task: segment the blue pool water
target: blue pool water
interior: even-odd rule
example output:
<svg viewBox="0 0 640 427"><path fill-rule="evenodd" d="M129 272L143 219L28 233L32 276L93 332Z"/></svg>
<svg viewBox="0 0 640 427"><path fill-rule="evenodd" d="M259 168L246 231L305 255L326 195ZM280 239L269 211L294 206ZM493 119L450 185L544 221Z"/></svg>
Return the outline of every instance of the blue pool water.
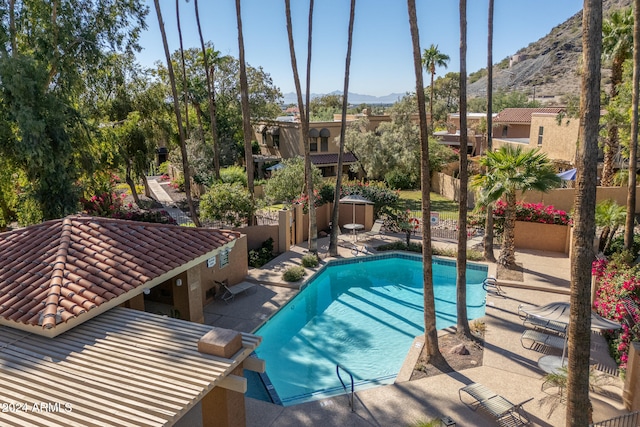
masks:
<svg viewBox="0 0 640 427"><path fill-rule="evenodd" d="M263 337L262 344L255 350L258 356L266 361L267 375L283 405L290 405L342 393L343 389L336 374L336 364L340 364L353 375L357 389L393 382L402 365L415 336L424 334L422 259L418 257L403 255L385 256L366 259L343 260L329 265L301 292L254 333ZM455 261L433 259L433 276L437 317L437 329L443 329L456 324L456 274ZM486 266L469 263L467 271L468 318L474 319L485 315L485 293L481 284L488 274ZM254 379L249 381L249 396L264 399L264 389L258 390Z"/></svg>

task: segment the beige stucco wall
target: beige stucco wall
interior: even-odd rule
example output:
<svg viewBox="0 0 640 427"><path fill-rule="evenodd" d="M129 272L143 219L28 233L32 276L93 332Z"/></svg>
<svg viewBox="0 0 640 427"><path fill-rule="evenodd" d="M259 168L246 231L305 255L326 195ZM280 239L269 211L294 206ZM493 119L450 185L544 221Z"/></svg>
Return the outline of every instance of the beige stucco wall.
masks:
<svg viewBox="0 0 640 427"><path fill-rule="evenodd" d="M435 192L451 200L459 201L460 197L460 184L458 179L443 173L437 173L433 175L431 182L431 191ZM475 205L475 194L473 189L469 186L468 193L468 200L467 207L472 210Z"/></svg>
<svg viewBox="0 0 640 427"><path fill-rule="evenodd" d="M517 200L529 203L542 203L545 205L551 205L558 209L564 210L570 213L573 209L575 194L575 189L553 189L546 193L530 191L523 194L518 192ZM596 192L596 204L606 200L614 200L619 206L626 206L628 188L626 187L597 187ZM637 198L635 212L640 214L640 198Z"/></svg>
<svg viewBox="0 0 640 427"><path fill-rule="evenodd" d="M569 226L516 221L515 232L515 245L517 249L529 249L568 253L569 251Z"/></svg>
<svg viewBox="0 0 640 427"><path fill-rule="evenodd" d="M543 141L541 147L541 151L546 154L550 160L558 160L567 162L573 164L575 163L576 147L579 128L579 119L563 119L559 125L555 114L548 114L534 113L532 116L530 138L530 145L533 149L538 147L538 140L539 128L543 126Z"/></svg>
<svg viewBox="0 0 640 427"><path fill-rule="evenodd" d="M212 292L217 291L214 281L220 281L227 280L230 285L239 283L244 279L248 272L248 259L247 236L243 234L237 239L235 244L229 253L229 264L221 268L219 255L216 256L216 261L214 266L208 267L206 261L200 264L200 276L202 299L205 303L211 300L212 293L207 294L210 289Z"/></svg>
<svg viewBox="0 0 640 427"><path fill-rule="evenodd" d="M247 250L255 250L261 248L263 242L270 238L274 239L274 251L279 247L279 238L278 225L258 225L260 226L255 226L234 228L233 230L244 234L247 239Z"/></svg>
<svg viewBox="0 0 640 427"><path fill-rule="evenodd" d="M531 127L529 123L523 124L513 124L495 123L493 126L493 131L492 135L494 139L505 138L529 138L530 134L530 129ZM506 135L503 135L503 130L504 126L507 126L507 131Z"/></svg>

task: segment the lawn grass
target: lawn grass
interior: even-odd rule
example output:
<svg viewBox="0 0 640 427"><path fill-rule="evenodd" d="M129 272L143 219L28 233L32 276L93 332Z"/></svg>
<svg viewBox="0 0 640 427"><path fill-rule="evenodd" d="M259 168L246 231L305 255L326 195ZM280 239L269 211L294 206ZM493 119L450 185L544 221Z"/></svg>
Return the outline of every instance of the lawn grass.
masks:
<svg viewBox="0 0 640 427"><path fill-rule="evenodd" d="M434 212L457 214L459 210L459 204L440 195L432 192L430 195L431 205L431 211ZM421 205L422 195L420 190L404 190L399 192L401 202L405 202L405 208L413 211L417 211L421 210Z"/></svg>

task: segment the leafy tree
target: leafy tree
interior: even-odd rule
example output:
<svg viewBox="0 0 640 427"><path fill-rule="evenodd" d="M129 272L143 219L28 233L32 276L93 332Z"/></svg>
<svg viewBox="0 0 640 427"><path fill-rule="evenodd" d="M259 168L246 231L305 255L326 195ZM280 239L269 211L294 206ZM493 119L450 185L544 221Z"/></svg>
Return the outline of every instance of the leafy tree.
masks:
<svg viewBox="0 0 640 427"><path fill-rule="evenodd" d="M335 94L327 94L322 96L311 99L309 103L309 111L310 121L333 121L333 114L340 112L343 100L343 96Z"/></svg>
<svg viewBox="0 0 640 427"><path fill-rule="evenodd" d="M446 68L450 58L449 56L439 51L437 45L432 44L429 48L424 50L422 54L422 64L426 71L430 73L431 77L430 92L430 112L431 134L434 129L434 117L433 113L434 93L434 79L436 71L436 67L442 67Z"/></svg>
<svg viewBox="0 0 640 427"><path fill-rule="evenodd" d="M246 224L248 219L252 217L255 211L255 206L252 195L240 183L229 184L223 183L213 185L201 198L200 203L200 211L202 218L214 221L221 221L226 224L232 225L236 227Z"/></svg>
<svg viewBox="0 0 640 427"><path fill-rule="evenodd" d="M304 193L305 172L304 159L298 158L285 159L281 163L285 166L281 169L273 172L272 177L266 181L264 190L267 198L274 202L290 202ZM322 172L314 165L312 169L314 186L320 188L322 181Z"/></svg>
<svg viewBox="0 0 640 427"><path fill-rule="evenodd" d="M510 269L515 267L515 244L514 233L516 217L516 191L522 191L535 190L544 192L559 185L560 181L546 155L538 150L526 150L519 146L505 145L495 151L489 152L479 161L487 172L474 176L473 185L480 190L482 199L488 202L493 202L503 199L506 203L502 251L497 263Z"/></svg>

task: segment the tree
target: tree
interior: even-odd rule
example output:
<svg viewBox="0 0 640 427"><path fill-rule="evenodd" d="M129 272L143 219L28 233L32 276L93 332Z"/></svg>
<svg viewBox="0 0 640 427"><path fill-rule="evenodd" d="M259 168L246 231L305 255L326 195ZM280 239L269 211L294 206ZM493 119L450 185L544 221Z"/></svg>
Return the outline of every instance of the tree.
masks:
<svg viewBox="0 0 640 427"><path fill-rule="evenodd" d="M559 185L561 181L557 176L553 167L546 155L538 150L526 150L519 146L515 147L509 144L501 147L495 151L489 152L480 160L480 164L485 168L485 172L474 177L472 185L480 190L482 199L487 202L494 202L500 199L504 199L506 206L502 249L497 263L507 268L515 268L515 238L514 233L516 217L516 199L518 191L524 192L534 190L544 192Z"/></svg>
<svg viewBox="0 0 640 427"><path fill-rule="evenodd" d="M281 162L284 166L282 169L275 171L270 179L266 183L264 188L266 197L273 202L282 202L289 203L303 194L306 185L305 180L305 171L304 160L299 157L286 159ZM312 178L316 187L320 187L322 183L322 173L317 167L312 166Z"/></svg>
<svg viewBox="0 0 640 427"><path fill-rule="evenodd" d="M609 18L603 22L602 29L602 49L606 58L611 61L611 83L609 95L611 101L617 97L619 87L622 82L623 70L624 61L632 57L633 49L633 17L631 7L623 10L616 10L612 12ZM614 161L617 154L619 145L618 134L618 125L615 120L611 120L608 125L608 135L605 141L604 152L603 167L601 181L601 185L606 186L610 186L614 173Z"/></svg>
<svg viewBox="0 0 640 427"><path fill-rule="evenodd" d="M422 73L422 66L420 54L419 34L416 11L415 0L407 0L408 6L409 21L413 52L414 68L416 79L416 94L418 106L420 126L421 158L422 224L430 224L430 185L428 127L426 118L424 88ZM435 302L433 283L431 234L430 227L423 227L422 245L423 249L423 273L425 341L430 363L442 363L444 359L439 349L436 325Z"/></svg>
<svg viewBox="0 0 640 427"><path fill-rule="evenodd" d="M467 202L468 198L467 191L468 187L467 130L467 76L466 65L467 43L467 29L466 14L467 4L466 0L459 0L460 22L460 140L459 173L460 188L459 201L458 236L457 261L457 279L456 296L457 318L457 333L467 337L472 337L467 316L466 280L467 254Z"/></svg>
<svg viewBox="0 0 640 427"><path fill-rule="evenodd" d="M186 198L191 218L196 226L200 227L201 225L196 213L191 193L191 176L187 151L185 133L182 121L178 94L176 86L176 81L174 73L163 21L160 7L159 0L154 0L155 9L157 13L157 17L161 33L167 64L167 69L169 77L173 99L174 114L176 116L182 161Z"/></svg>
<svg viewBox="0 0 640 427"><path fill-rule="evenodd" d="M493 110L492 106L493 98L493 65L492 61L493 49L493 28L494 0L489 0L488 13L488 35L487 42L488 46L487 55L487 101L486 106L487 110L486 121L487 151L492 151ZM493 244L494 236L494 227L493 208L491 204L486 209L487 216L485 222L485 233L483 237L483 255L484 259L490 262L495 262L495 257Z"/></svg>
<svg viewBox="0 0 640 427"><path fill-rule="evenodd" d="M285 0L285 4L286 22L290 52L291 63L296 91L300 116L300 136L304 146L305 177L306 187L306 192L311 199L314 193L313 186L313 181L311 173L311 163L309 143L309 126L308 111L302 97L302 91L298 72L291 18L290 0ZM308 250L312 253L317 252L317 227L315 213L315 206L310 202L309 211L309 241ZM311 40L313 4L313 0L310 2L309 17L308 50L307 73L307 83L309 82L311 53ZM307 95L309 95L309 91L307 87Z"/></svg>
<svg viewBox="0 0 640 427"><path fill-rule="evenodd" d="M599 251L605 253L610 245L619 227L625 223L626 215L626 211L624 207L611 200L606 200L596 205L595 220L597 226L602 228L599 241Z"/></svg>
<svg viewBox="0 0 640 427"><path fill-rule="evenodd" d="M246 220L252 218L255 212L255 207L253 199L249 192L241 184L237 183L232 184L226 183L216 183L201 197L200 209L202 217L214 221L221 221L226 224L238 227L246 223Z"/></svg>
<svg viewBox="0 0 640 427"><path fill-rule="evenodd" d="M577 178L574 211L574 232L572 242L570 297L570 321L568 331L568 367L566 425L573 427L586 426L590 422L591 406L589 400L589 374L591 306L591 266L594 259L593 240L595 233L595 208L597 177L597 155L600 109L601 50L602 46L602 0L585 0L583 8L582 38L583 48L583 71L581 80L580 127L576 157Z"/></svg>
<svg viewBox="0 0 640 427"><path fill-rule="evenodd" d="M330 238L329 252L331 256L338 256L338 238L339 204L342 182L342 178L343 158L345 142L346 126L346 112L348 105L348 94L352 43L356 0L351 0L350 7L350 14L348 30L348 36L347 51L345 63L345 73L342 106L338 161L337 167L338 171L336 179L336 191L334 191L334 204L332 214L332 226Z"/></svg>
<svg viewBox="0 0 640 427"><path fill-rule="evenodd" d="M631 137L629 147L629 174L624 241L624 248L631 251L634 239L635 217L636 194L638 127L639 114L638 114L640 94L640 1L634 0L633 17L634 24L633 31L633 66L632 99Z"/></svg>
<svg viewBox="0 0 640 427"><path fill-rule="evenodd" d="M254 168L252 146L252 136L253 132L250 121L249 92L245 57L243 36L241 10L241 0L235 0L238 32L239 58L240 72L239 76L240 82L240 95L241 101L243 138L244 142L245 163L247 174L247 183L249 192L253 197L254 191ZM249 225L253 225L251 221Z"/></svg>
<svg viewBox="0 0 640 427"><path fill-rule="evenodd" d="M433 133L434 127L433 105L434 101L434 79L436 71L436 67L442 67L447 68L447 63L451 60L449 56L439 51L437 45L432 44L428 49L424 49L422 56L422 64L426 70L431 74L430 95L430 125L431 123L430 133Z"/></svg>

